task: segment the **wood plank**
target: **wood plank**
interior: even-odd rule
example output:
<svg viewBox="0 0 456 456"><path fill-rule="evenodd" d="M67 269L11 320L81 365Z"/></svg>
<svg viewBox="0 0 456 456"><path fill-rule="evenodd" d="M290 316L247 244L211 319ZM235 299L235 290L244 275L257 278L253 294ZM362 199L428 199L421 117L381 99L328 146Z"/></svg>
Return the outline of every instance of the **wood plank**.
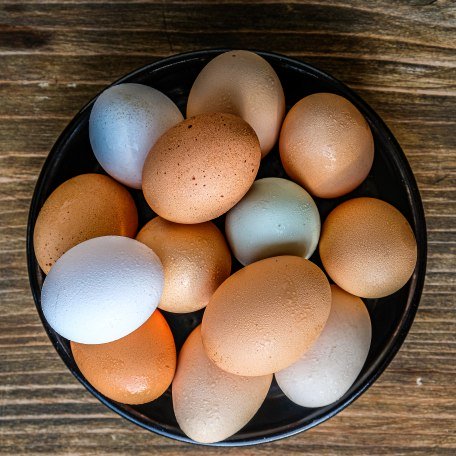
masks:
<svg viewBox="0 0 456 456"><path fill-rule="evenodd" d="M348 27L354 32L367 29L377 32L379 22L383 22L382 36L390 33L397 38L406 40L401 35L403 31L412 29L416 37L426 35L427 30L412 25L432 25L443 31L437 39L451 35L451 30L454 26L455 10L451 6L431 8L418 8L405 2L397 3L395 9L382 7L381 3L372 0L368 2L336 3L329 4L320 1L298 2L271 2L261 3L262 8L257 7L258 3L242 2L214 3L191 2L191 9L186 2L175 2L171 10L161 2L145 2L138 6L128 1L115 4L108 2L102 4L82 2L78 4L77 15L72 4L62 3L48 3L32 4L18 1L14 5L6 4L2 7L5 17L2 23L14 25L23 22L30 26L41 26L54 27L65 26L103 29L117 23L119 16L123 18L118 28L155 28L169 30L193 30L197 28L209 30L227 30L232 23L248 31L254 23L256 28L271 28L270 17L287 22L286 30L301 31L307 23L318 23L321 31L336 30L346 33ZM303 13L307 13L311 7L313 17L305 17ZM172 22L167 25L164 21L172 17ZM206 15L211 21L201 21ZM328 20L337 15L338 21Z"/></svg>
<svg viewBox="0 0 456 456"><path fill-rule="evenodd" d="M57 83L71 87L75 84L89 84L106 85L137 68L155 61L161 57L150 55L135 56L113 55L84 55L80 56L68 55L56 55L51 59L43 59L42 55L33 55L11 54L2 56L3 65L0 69L0 82L16 82L20 84L27 83L39 85ZM290 55L330 73L350 85L380 86L424 90L428 89L445 90L454 90L456 85L454 76L456 69L448 67L413 63L403 63L372 60L360 60L356 58L337 58L324 55L317 57L312 56L306 57Z"/></svg>
<svg viewBox="0 0 456 456"><path fill-rule="evenodd" d="M0 119L5 120L13 119L24 120L28 118L59 119L69 119L92 98L96 96L105 86L105 84L57 84L45 83L18 85L11 83L0 83L0 96L4 102L0 106ZM425 93L404 91L399 88L393 90L381 86L374 89L365 86L357 88L357 92L389 123L395 121L415 122L432 118L434 123L440 123L440 129L449 134L455 123L446 123L456 119L456 90L454 98L451 93L445 94L429 89ZM16 97L7 97L13 89Z"/></svg>
<svg viewBox="0 0 456 456"><path fill-rule="evenodd" d="M417 316L403 347L380 379L350 407L331 420L306 433L271 444L231 451L242 456L283 454L336 455L453 455L456 451L456 279L456 51L456 4L451 0L396 0L355 0L331 2L320 0L169 0L0 0L0 267L0 455L76 454L81 455L117 454L130 455L223 455L226 449L189 446L150 434L123 420L100 404L71 376L47 339L31 297L25 262L25 232L30 199L41 166L54 141L77 110L107 84L135 68L174 53L209 47L260 48L280 52L306 61L338 77L359 92L386 121L404 149L420 187L427 218L429 246L428 275Z"/></svg>
<svg viewBox="0 0 456 456"><path fill-rule="evenodd" d="M332 31L324 35L318 32L312 32L307 25L304 33L291 32L287 33L278 31L271 35L268 31L251 32L240 30L233 24L234 32L182 32L126 31L118 30L114 33L107 33L103 30L83 30L79 31L71 29L47 30L37 30L31 27L15 28L8 26L0 26L0 55L23 54L73 56L93 56L101 52L107 55L121 55L127 57L164 56L196 49L225 47L241 49L267 49L272 51L303 58L318 57L368 61L420 64L455 69L455 54L452 48L437 49L432 44L405 42L398 47L395 40L379 42L376 37L352 34L336 36ZM82 34L85 39L81 40Z"/></svg>

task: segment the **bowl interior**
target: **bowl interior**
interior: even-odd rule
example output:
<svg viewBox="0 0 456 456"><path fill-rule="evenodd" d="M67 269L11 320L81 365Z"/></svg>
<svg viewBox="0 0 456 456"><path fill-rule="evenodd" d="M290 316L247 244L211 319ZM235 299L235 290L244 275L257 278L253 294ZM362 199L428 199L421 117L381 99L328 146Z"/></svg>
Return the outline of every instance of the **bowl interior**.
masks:
<svg viewBox="0 0 456 456"><path fill-rule="evenodd" d="M375 141L375 160L368 178L356 190L341 198L329 200L315 199L323 221L329 212L342 201L359 196L373 196L389 202L401 211L410 222L418 240L418 265L410 282L394 295L381 299L365 300L372 320L373 334L369 356L358 379L344 397L330 406L314 409L300 407L287 400L274 381L266 400L254 418L238 433L220 445L243 445L268 441L287 436L314 426L340 411L362 393L381 373L400 347L414 317L423 285L426 257L426 234L421 200L411 171L403 153L389 130L371 108L343 84L315 68L279 55L260 52L275 69L282 83L286 98L287 110L303 97L314 92L331 92L344 96L357 106L369 122ZM33 228L38 213L45 200L56 187L71 177L88 172L104 173L92 153L88 133L88 122L92 101L76 116L57 141L44 166L36 187L30 211L27 245L30 281L37 308L46 330L57 351L72 373L100 400L119 414L148 429L163 435L185 441L190 441L179 428L174 416L170 388L162 397L151 403L139 406L131 406L120 404L103 397L86 382L74 363L68 342L53 331L43 318L40 305L40 291L44 276L37 263L33 251ZM160 61L131 73L117 82L133 82L149 85L168 95L178 106L184 114L188 95L193 82L204 65L221 51L214 50L185 54ZM189 314L179 315L163 312L173 331L179 350L190 331L201 322L203 310ZM281 164L277 147L262 161L258 177L287 177ZM154 216L139 190L130 190L138 206L141 227ZM311 260L321 266L318 250ZM233 257L233 272L242 267ZM224 216L214 222L223 230Z"/></svg>

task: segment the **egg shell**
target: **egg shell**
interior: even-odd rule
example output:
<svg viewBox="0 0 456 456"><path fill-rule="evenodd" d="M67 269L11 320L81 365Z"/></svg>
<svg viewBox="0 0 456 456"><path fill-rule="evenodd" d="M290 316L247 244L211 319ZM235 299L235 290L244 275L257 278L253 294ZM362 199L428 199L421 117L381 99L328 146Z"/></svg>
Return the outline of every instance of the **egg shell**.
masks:
<svg viewBox="0 0 456 456"><path fill-rule="evenodd" d="M240 118L230 114L212 113L197 116L186 120L167 131L157 142L149 154L144 167L143 182L143 190L146 201L157 214L170 221L189 224L200 223L213 219L225 213L241 199L251 186L258 171L261 155L258 139L252 128Z"/></svg>
<svg viewBox="0 0 456 456"><path fill-rule="evenodd" d="M170 222L160 217L156 217L146 224L137 235L137 240L151 248L158 256L163 264L165 281L163 293L158 308L171 312L179 313L196 311L206 306L211 296L222 282L231 274L231 255L222 233L218 229L212 222L193 225L186 225Z"/></svg>
<svg viewBox="0 0 456 456"><path fill-rule="evenodd" d="M92 108L89 121L89 135L92 148L96 158L105 171L117 180L126 185L137 189L141 188L142 172L144 162L149 151L159 137L167 130L181 121L183 117L177 106L165 95L154 88L139 84L125 83L109 87L97 98Z"/></svg>
<svg viewBox="0 0 456 456"><path fill-rule="evenodd" d="M87 381L103 395L115 401L130 404L143 404L154 400L162 395L170 385L174 376L176 365L176 350L172 333L166 321L157 309L148 320L136 330L124 337L112 342L101 344L82 344L71 341L71 348L75 362Z"/></svg>
<svg viewBox="0 0 456 456"><path fill-rule="evenodd" d="M281 160L288 175L315 196L323 198L335 198L350 192L361 184L367 176L372 166L374 154L374 143L370 128L365 118L352 103L340 96L329 93L317 93L305 97L292 107L286 117L281 130L279 145Z"/></svg>
<svg viewBox="0 0 456 456"><path fill-rule="evenodd" d="M220 369L207 357L202 343L200 325L190 335L183 346L179 356L177 369L172 388L173 407L177 421L184 433L192 439L201 443L212 443L224 440L234 434L246 425L259 409L267 394L271 384L272 374L256 377L244 377L231 374Z"/></svg>
<svg viewBox="0 0 456 456"><path fill-rule="evenodd" d="M329 283L324 274L316 265L305 259L294 256L280 256L262 260L247 266L229 277L215 292L204 313L202 323L202 336L204 345L209 358L222 369L238 375L253 376L270 374L283 369L299 359L312 344L321 332L328 317L331 303L331 296Z"/></svg>
<svg viewBox="0 0 456 456"><path fill-rule="evenodd" d="M116 235L134 237L138 226L138 213L133 199L125 188L109 177L97 174L84 174L72 178L62 184L54 190L45 202L38 215L34 229L33 239L35 255L42 270L47 274L57 259L72 247L86 240L96 237L108 235Z"/></svg>
<svg viewBox="0 0 456 456"><path fill-rule="evenodd" d="M372 331L369 314L362 300L344 291L335 285L331 285L332 301L330 314L327 322L321 334L312 346L298 361L287 368L275 374L276 379L279 386L288 398L297 404L306 407L322 407L330 404L341 398L350 388L358 376L366 360L370 348Z"/></svg>
<svg viewBox="0 0 456 456"><path fill-rule="evenodd" d="M380 298L396 292L406 284L414 271L417 259L417 248L415 236L405 217L395 208L386 202L373 198L362 197L347 201L336 207L328 216L323 225L319 248L320 254L325 270L334 282L349 293L366 298Z"/></svg>
<svg viewBox="0 0 456 456"><path fill-rule="evenodd" d="M148 247L133 239L117 236L104 236L82 242L65 253L54 265L44 281L41 294L41 304L44 315L50 326L63 337L73 341L88 344L99 344L114 341L134 331L148 319L158 305L164 285L164 277L162 265L156 254Z"/></svg>
<svg viewBox="0 0 456 456"><path fill-rule="evenodd" d="M190 92L187 107L187 117L209 112L225 112L240 116L254 129L259 139L263 157L271 150L278 138L281 125L285 111L285 99L283 89L279 79L273 68L264 58L252 52L243 50L237 50L224 53L216 57L205 66L196 79Z"/></svg>
<svg viewBox="0 0 456 456"><path fill-rule="evenodd" d="M279 178L266 178L256 180L248 192L240 202L228 212L225 221L225 230L227 238L234 255L241 264L246 265L265 258L282 255L294 255L309 258L317 248L320 232L320 218L318 210L311 196L301 187L293 182Z"/></svg>

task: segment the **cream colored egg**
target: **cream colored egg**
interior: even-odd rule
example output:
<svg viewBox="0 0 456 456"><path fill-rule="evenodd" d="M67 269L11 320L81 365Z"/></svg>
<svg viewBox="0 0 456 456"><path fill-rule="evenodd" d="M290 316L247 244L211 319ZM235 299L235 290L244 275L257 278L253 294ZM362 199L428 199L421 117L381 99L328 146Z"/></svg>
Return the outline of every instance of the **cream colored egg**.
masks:
<svg viewBox="0 0 456 456"><path fill-rule="evenodd" d="M320 255L325 269L334 282L349 293L366 298L380 298L396 292L406 284L414 271L417 259L417 246L414 234L406 218L395 208L389 204L378 199L363 197L347 201L336 207L328 216L323 226L319 247Z"/></svg>
<svg viewBox="0 0 456 456"><path fill-rule="evenodd" d="M251 186L256 176L260 163L261 153L257 137L251 127L239 117L230 114L212 113L197 116L184 121L169 130L159 139L151 150L145 162L143 174L143 190L146 201L157 214L166 219L178 223L194 224L211 220L225 213L241 199Z"/></svg>
<svg viewBox="0 0 456 456"><path fill-rule="evenodd" d="M269 63L257 54L249 51L236 50L224 53L216 57L205 66L196 79L190 92L187 107L187 117L209 112L224 112L237 115L244 119L255 131L259 139L263 157L269 152L277 141L285 109L285 102L284 93L279 78Z"/></svg>
<svg viewBox="0 0 456 456"><path fill-rule="evenodd" d="M282 163L288 175L315 196L325 198L335 198L350 192L362 183L367 176L372 166L374 154L374 142L370 128L366 120L356 107L345 98L331 93L317 93L305 97L292 107L286 117L281 130L279 147Z"/></svg>
<svg viewBox="0 0 456 456"><path fill-rule="evenodd" d="M165 279L164 289L158 308L171 312L179 313L196 311L206 306L218 286L231 274L231 255L223 235L213 223L209 222L193 225L186 225L170 222L160 217L156 217L146 224L138 234L136 239L151 248L158 256L163 264Z"/></svg>
<svg viewBox="0 0 456 456"><path fill-rule="evenodd" d="M350 388L358 376L366 360L370 347L372 330L369 314L362 300L344 291L335 285L331 285L332 301L330 314L327 322L321 334L312 346L298 361L287 368L275 374L276 379L279 386L288 398L299 405L306 407L322 407L330 404L341 398Z"/></svg>
<svg viewBox="0 0 456 456"><path fill-rule="evenodd" d="M42 270L47 274L56 261L69 249L82 242L95 237L110 235L118 235L131 237L135 236L138 224L138 215L134 200L126 189L108 176L96 174L82 174L68 180L55 189L44 203L37 218L34 230L34 249L37 260Z"/></svg>
<svg viewBox="0 0 456 456"><path fill-rule="evenodd" d="M251 376L266 375L283 369L299 359L318 337L329 315L331 300L330 286L325 274L314 264L308 260L295 256L279 256L252 263L229 277L217 290L212 297L205 311L202 322L202 338L209 358L222 369L238 375Z"/></svg>
<svg viewBox="0 0 456 456"><path fill-rule="evenodd" d="M190 335L182 348L179 356L177 369L172 388L172 393L174 412L178 423L185 434L194 440L201 443L212 443L224 440L234 434L246 425L258 410L266 397L272 380L272 374L256 377L244 377L231 374L220 369L207 357L202 343L200 325Z"/></svg>

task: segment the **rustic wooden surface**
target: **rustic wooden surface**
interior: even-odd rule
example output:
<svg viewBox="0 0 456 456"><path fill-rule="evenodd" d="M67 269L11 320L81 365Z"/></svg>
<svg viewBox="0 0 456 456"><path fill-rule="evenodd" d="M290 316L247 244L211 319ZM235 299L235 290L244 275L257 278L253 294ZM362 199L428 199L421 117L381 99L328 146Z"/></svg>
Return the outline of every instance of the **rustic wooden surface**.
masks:
<svg viewBox="0 0 456 456"><path fill-rule="evenodd" d="M0 0L0 448L1 454L148 454L263 455L304 453L314 455L456 454L455 316L456 187L456 9L455 2L422 0L326 2L322 0L292 1L126 1ZM27 279L25 248L26 221L31 196L40 168L56 137L79 108L106 84L137 67L173 53L216 46L273 50L302 59L332 73L355 89L380 113L400 140L416 175L425 205L429 234L429 263L425 291L415 323L401 351L377 383L351 407L333 419L304 434L275 443L241 450L201 448L177 443L143 431L109 411L86 392L67 371L47 339L36 313Z"/></svg>

